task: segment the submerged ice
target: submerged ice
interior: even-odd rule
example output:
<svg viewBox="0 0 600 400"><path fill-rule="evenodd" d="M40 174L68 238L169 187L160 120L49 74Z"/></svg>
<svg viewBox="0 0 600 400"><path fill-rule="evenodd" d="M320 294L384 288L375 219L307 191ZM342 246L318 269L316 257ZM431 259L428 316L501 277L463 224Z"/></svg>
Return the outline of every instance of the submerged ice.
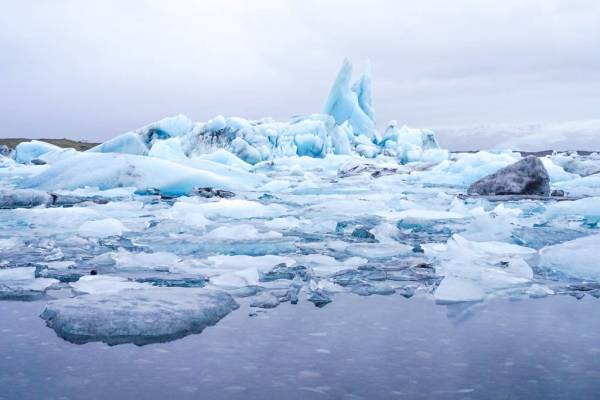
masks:
<svg viewBox="0 0 600 400"><path fill-rule="evenodd" d="M0 154L0 296L3 300L41 300L48 303L42 316L60 337L78 344L93 341L144 344L175 339L213 325L243 302L253 315L285 303L312 302L317 308L326 307L338 294L424 296L446 305L484 301L492 297L539 297L557 294L594 295L600 276L593 253L598 246L600 213L598 155L555 153L539 158L506 149L453 154L441 148L433 131L402 126L397 121L376 125L370 66L353 82L351 64L345 60L320 113L292 117L288 122L219 116L202 123L178 114L116 137L85 152L58 148L34 141Z"/></svg>

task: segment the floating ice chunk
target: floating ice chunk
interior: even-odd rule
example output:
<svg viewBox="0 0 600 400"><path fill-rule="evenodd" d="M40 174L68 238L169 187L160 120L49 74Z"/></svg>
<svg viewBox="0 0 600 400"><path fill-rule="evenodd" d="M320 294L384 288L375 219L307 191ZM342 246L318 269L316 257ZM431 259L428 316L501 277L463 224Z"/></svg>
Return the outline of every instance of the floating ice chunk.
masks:
<svg viewBox="0 0 600 400"><path fill-rule="evenodd" d="M275 192L275 193L284 191L290 187L290 182L286 180L282 180L274 179L259 188L260 191L265 192Z"/></svg>
<svg viewBox="0 0 600 400"><path fill-rule="evenodd" d="M168 341L183 337L191 333L199 333L208 326L214 325L222 318L239 306L231 296L224 292L190 288L161 288L141 290L125 290L120 292L81 296L53 301L47 304L41 316L57 335L68 341L79 344L94 341L101 341L111 345L126 343L133 343L139 345Z"/></svg>
<svg viewBox="0 0 600 400"><path fill-rule="evenodd" d="M549 205L546 209L545 216L547 218L553 218L559 216L580 216L585 218L592 223L600 221L600 197L590 197L572 201L564 201Z"/></svg>
<svg viewBox="0 0 600 400"><path fill-rule="evenodd" d="M22 243L19 239L15 238L0 238L0 250L6 250L13 249L22 245Z"/></svg>
<svg viewBox="0 0 600 400"><path fill-rule="evenodd" d="M356 268L365 264L369 261L365 258L359 257L351 257L342 261L337 260L333 257L320 254L312 254L310 255L301 256L296 258L299 263L312 268L315 273L320 276L327 276L339 271L351 268Z"/></svg>
<svg viewBox="0 0 600 400"><path fill-rule="evenodd" d="M221 217L226 218L238 219L261 218L277 217L287 212L286 208L277 204L264 205L258 202L239 199L223 199L216 202L211 202L198 204L197 210L210 219Z"/></svg>
<svg viewBox="0 0 600 400"><path fill-rule="evenodd" d="M255 285L259 285L259 271L255 268L247 268L241 270L223 273L210 278L210 283L218 287L223 288L236 288Z"/></svg>
<svg viewBox="0 0 600 400"><path fill-rule="evenodd" d="M88 275L80 277L77 281L70 284L76 292L91 294L115 294L121 291L129 289L148 289L150 285L142 283L134 282L122 277L103 275Z"/></svg>
<svg viewBox="0 0 600 400"><path fill-rule="evenodd" d="M280 218L275 218L271 220L265 221L264 224L267 228L275 230L280 230L293 229L298 227L302 224L309 224L311 221L303 219L302 220L295 217L282 217Z"/></svg>
<svg viewBox="0 0 600 400"><path fill-rule="evenodd" d="M119 249L118 251L109 253L102 256L108 263L108 265L113 265L120 270L168 270L172 267L176 266L181 260L177 255L169 252L154 252L150 253L144 252L130 252L124 249Z"/></svg>
<svg viewBox="0 0 600 400"><path fill-rule="evenodd" d="M493 209L487 212L483 207L476 207L465 210L470 218L469 223L460 234L468 240L483 241L502 241L509 240L514 228L519 225L519 218L522 213L522 209L506 207L501 203ZM455 205L461 200L456 199Z"/></svg>
<svg viewBox="0 0 600 400"><path fill-rule="evenodd" d="M139 135L133 132L129 132L118 136L88 150L88 152L109 153L117 153L139 155L145 155L148 153L148 149Z"/></svg>
<svg viewBox="0 0 600 400"><path fill-rule="evenodd" d="M597 155L583 158L576 155L556 154L549 157L555 164L563 168L568 173L575 174L583 177L600 172L600 159Z"/></svg>
<svg viewBox="0 0 600 400"><path fill-rule="evenodd" d="M260 240L271 240L281 238L282 234L276 231L260 232L253 226L248 224L238 224L240 225L225 226L221 226L214 229L203 236L204 239L211 240L245 241Z"/></svg>
<svg viewBox="0 0 600 400"><path fill-rule="evenodd" d="M580 176L566 171L560 166L553 162L552 158L547 156L540 159L549 175L550 181L552 183L571 180L573 179L580 178Z"/></svg>
<svg viewBox="0 0 600 400"><path fill-rule="evenodd" d="M82 224L79 229L79 235L87 237L95 237L99 238L111 236L120 236L128 230L120 221L114 218L109 218L105 219L92 221L87 221Z"/></svg>
<svg viewBox="0 0 600 400"><path fill-rule="evenodd" d="M457 298L460 291L457 285L468 282L464 289L467 297L473 297L478 291L474 290L474 286L480 288L481 292L490 293L496 290L527 284L533 277L533 272L523 257L530 257L537 252L533 249L497 241L481 242L469 241L455 233L446 244L422 244L426 255L438 261L436 268L437 275L454 278L448 286L441 284L442 292L435 298L443 302Z"/></svg>
<svg viewBox="0 0 600 400"><path fill-rule="evenodd" d="M278 306L281 302L275 296L269 293L263 293L258 296L254 298L253 302L249 305L252 307L265 308L265 309L274 308Z"/></svg>
<svg viewBox="0 0 600 400"><path fill-rule="evenodd" d="M86 187L96 187L102 190L120 187L135 187L139 189L158 188L162 193L173 194L187 194L195 187L213 187L232 190L236 190L246 187L246 182L217 174L212 171L195 169L165 160L149 157L121 154L84 153L58 162L42 173L26 181L22 185L26 187L49 189L74 189Z"/></svg>
<svg viewBox="0 0 600 400"><path fill-rule="evenodd" d="M345 59L331 90L322 112L333 116L338 126L347 121L355 133L366 135L373 139L376 139L375 132L374 121L367 113L373 114L370 92L370 72L366 73L355 87L362 98L362 102L367 108L366 112L361 107L357 93L351 90L350 85L352 74L352 65L349 60Z"/></svg>
<svg viewBox="0 0 600 400"><path fill-rule="evenodd" d="M259 256L237 255L230 256L224 255L220 255L216 256L210 256L207 260L208 264L216 271L235 270L242 268L251 267L261 271L267 270L278 264L284 263L288 265L293 265L297 262L292 258L284 256L272 255Z"/></svg>
<svg viewBox="0 0 600 400"><path fill-rule="evenodd" d="M598 234L580 238L555 245L546 247L540 250L540 256L539 265L545 267L557 270L572 277L583 279L591 279L596 281L600 281L600 267L597 256L600 245L600 235Z"/></svg>
<svg viewBox="0 0 600 400"><path fill-rule="evenodd" d="M13 211L17 220L25 223L34 225L37 228L47 228L54 232L58 231L62 233L70 231L76 232L82 224L86 221L100 218L99 213L89 208L82 207L78 207L61 208L63 207L49 208L19 209Z"/></svg>
<svg viewBox="0 0 600 400"><path fill-rule="evenodd" d="M52 285L59 282L58 280L49 278L35 278L35 267L19 267L15 268L0 269L0 300L34 300L42 297L47 289Z"/></svg>
<svg viewBox="0 0 600 400"><path fill-rule="evenodd" d="M575 179L568 181L558 183L554 186L558 189L562 189L572 195L581 196L600 196L600 174L595 174L580 178Z"/></svg>
<svg viewBox="0 0 600 400"><path fill-rule="evenodd" d="M443 304L447 304L459 302L465 302L480 301L484 299L486 294L482 288L482 287L472 280L453 276L449 276L444 278L435 291L435 298L438 303Z"/></svg>
<svg viewBox="0 0 600 400"><path fill-rule="evenodd" d="M204 228L212 222L203 215L206 209L203 204L186 201L176 201L171 208L157 211L155 215L161 219L177 220L188 226L191 226L199 228Z"/></svg>
<svg viewBox="0 0 600 400"><path fill-rule="evenodd" d="M35 140L27 142L22 142L17 145L15 149L14 157L16 162L25 164L29 163L33 160L38 158L43 155L51 151L57 151L62 149L55 145L41 141Z"/></svg>
<svg viewBox="0 0 600 400"><path fill-rule="evenodd" d="M460 219L465 218L465 215L456 212L439 210L419 209L407 209L409 210L397 211L387 211L389 212L381 211L374 213L380 216L392 219L416 221L448 220Z"/></svg>
<svg viewBox="0 0 600 400"><path fill-rule="evenodd" d="M548 287L544 285L538 284L533 284L526 292L530 297L535 298L541 298L546 297L550 295L554 295L555 293L553 290Z"/></svg>

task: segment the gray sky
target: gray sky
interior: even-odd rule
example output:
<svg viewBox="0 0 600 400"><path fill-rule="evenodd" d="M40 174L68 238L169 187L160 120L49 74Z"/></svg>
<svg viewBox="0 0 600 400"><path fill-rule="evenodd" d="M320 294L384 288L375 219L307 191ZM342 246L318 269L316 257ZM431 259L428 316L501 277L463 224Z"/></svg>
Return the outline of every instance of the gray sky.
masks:
<svg viewBox="0 0 600 400"><path fill-rule="evenodd" d="M100 141L169 115L183 113L195 120L206 120L218 114L255 118L269 116L286 121L292 114L319 112L344 56L351 58L357 76L367 59L372 60L375 109L380 130L390 118L412 126L429 127L531 121L548 122L600 118L600 0L399 1L307 0L238 1L212 0L140 1L5 0L0 2L0 137L67 137Z"/></svg>

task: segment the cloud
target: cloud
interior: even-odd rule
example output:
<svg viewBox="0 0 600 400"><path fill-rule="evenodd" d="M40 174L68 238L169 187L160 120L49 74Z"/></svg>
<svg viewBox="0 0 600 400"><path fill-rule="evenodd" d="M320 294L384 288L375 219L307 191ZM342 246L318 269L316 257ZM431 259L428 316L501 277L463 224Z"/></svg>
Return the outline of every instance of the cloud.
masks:
<svg viewBox="0 0 600 400"><path fill-rule="evenodd" d="M177 112L202 121L217 114L286 119L293 114L319 111L343 57L351 57L359 71L368 58L373 63L375 102L380 127L392 118L416 126L595 118L600 100L600 3L594 0L472 1L301 1L272 0L252 1L205 0L201 1L66 1L41 2L26 0L4 4L0 13L0 88L0 117L4 124L0 136L73 137L101 140Z"/></svg>

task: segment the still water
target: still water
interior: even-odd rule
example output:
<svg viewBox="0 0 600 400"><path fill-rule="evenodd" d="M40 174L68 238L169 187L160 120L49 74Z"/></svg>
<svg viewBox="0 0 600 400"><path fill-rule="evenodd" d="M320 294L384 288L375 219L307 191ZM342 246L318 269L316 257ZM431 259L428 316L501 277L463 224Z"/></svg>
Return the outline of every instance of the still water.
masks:
<svg viewBox="0 0 600 400"><path fill-rule="evenodd" d="M591 399L600 397L600 300L587 296L580 300L567 296L520 300L496 299L473 307L437 305L428 298L406 299L398 295L363 297L339 294L333 303L319 310L307 301L294 305L286 304L253 317L242 299L242 307L202 333L171 342L138 347L130 344L111 347L100 343L75 345L58 338L38 316L46 302L0 302L0 399L360 399L514 399Z"/></svg>

